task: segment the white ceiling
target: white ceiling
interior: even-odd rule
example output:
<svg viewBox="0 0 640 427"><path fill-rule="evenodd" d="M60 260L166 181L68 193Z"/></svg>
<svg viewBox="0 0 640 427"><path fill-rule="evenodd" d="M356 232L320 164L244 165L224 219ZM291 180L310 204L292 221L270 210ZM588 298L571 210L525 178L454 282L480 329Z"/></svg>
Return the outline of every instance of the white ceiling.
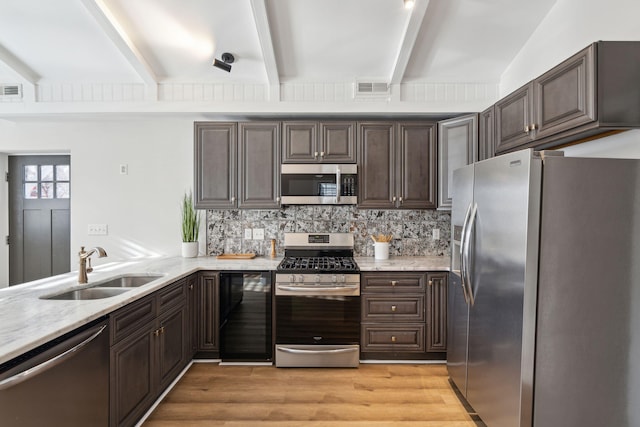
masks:
<svg viewBox="0 0 640 427"><path fill-rule="evenodd" d="M245 85L264 85L267 98L271 88L291 84L327 83L350 84L357 80L378 80L395 84L428 83L497 84L502 73L553 5L556 0L417 0L414 9L406 10L400 0L3 0L0 15L0 84L21 83L35 92L32 103L44 99L43 88L68 85L111 84L143 85L147 100L158 100L158 85L181 84L211 84L234 85L234 90ZM235 57L231 74L211 66L212 59L230 51ZM86 95L75 93L66 101L79 99Z"/></svg>

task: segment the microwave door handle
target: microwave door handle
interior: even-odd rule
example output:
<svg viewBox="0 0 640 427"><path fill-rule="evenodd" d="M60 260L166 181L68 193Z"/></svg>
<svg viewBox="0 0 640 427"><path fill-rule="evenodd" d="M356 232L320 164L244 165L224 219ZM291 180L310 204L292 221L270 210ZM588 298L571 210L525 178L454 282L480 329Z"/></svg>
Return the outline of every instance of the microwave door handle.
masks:
<svg viewBox="0 0 640 427"><path fill-rule="evenodd" d="M336 203L340 203L341 191L341 174L340 167L337 167L336 172Z"/></svg>

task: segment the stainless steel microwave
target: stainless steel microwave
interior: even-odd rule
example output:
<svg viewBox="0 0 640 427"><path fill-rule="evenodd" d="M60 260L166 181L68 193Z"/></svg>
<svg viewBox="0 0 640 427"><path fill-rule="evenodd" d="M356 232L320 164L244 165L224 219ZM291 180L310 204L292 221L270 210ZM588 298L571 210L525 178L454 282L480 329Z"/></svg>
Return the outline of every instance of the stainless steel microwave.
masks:
<svg viewBox="0 0 640 427"><path fill-rule="evenodd" d="M281 164L281 204L357 204L357 165L353 164Z"/></svg>

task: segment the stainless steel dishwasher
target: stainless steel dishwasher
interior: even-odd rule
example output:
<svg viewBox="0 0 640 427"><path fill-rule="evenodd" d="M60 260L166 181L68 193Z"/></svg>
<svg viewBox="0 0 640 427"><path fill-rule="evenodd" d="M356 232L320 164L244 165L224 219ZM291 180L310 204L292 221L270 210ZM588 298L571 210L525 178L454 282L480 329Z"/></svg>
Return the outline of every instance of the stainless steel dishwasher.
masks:
<svg viewBox="0 0 640 427"><path fill-rule="evenodd" d="M107 318L101 318L62 336L19 357L0 365L0 423L3 427L58 426L107 426L109 419L109 339Z"/></svg>

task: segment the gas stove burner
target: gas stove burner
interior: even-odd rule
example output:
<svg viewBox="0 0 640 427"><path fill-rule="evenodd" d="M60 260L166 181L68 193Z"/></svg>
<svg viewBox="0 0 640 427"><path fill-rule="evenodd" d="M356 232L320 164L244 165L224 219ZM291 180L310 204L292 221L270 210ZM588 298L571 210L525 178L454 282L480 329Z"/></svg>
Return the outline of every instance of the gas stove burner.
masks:
<svg viewBox="0 0 640 427"><path fill-rule="evenodd" d="M286 256L281 262L278 267L278 271L294 271L299 272L304 271L327 272L341 272L358 271L357 265L352 257L333 257L329 256L313 257L300 257Z"/></svg>

